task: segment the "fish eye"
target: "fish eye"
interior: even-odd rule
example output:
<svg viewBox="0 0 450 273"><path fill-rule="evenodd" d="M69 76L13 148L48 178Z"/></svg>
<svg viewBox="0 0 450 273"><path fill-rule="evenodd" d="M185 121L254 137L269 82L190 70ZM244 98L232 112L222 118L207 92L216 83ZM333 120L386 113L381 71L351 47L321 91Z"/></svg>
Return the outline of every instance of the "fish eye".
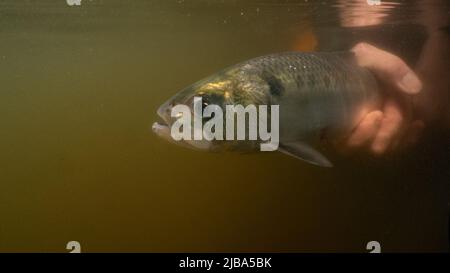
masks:
<svg viewBox="0 0 450 273"><path fill-rule="evenodd" d="M201 103L201 107L202 113L203 111L207 106L211 104L209 96L204 95L200 98L202 99ZM194 106L193 104L194 102L193 97L191 100L192 105Z"/></svg>
<svg viewBox="0 0 450 273"><path fill-rule="evenodd" d="M201 105L198 105L199 102L198 101L196 102L194 101L194 97L191 98L189 103L193 109L196 109L196 107L200 107L200 112L194 112L201 115L199 116L202 116L202 114L205 109L209 104L210 106L210 101L208 97L209 96L202 96L201 99Z"/></svg>
<svg viewBox="0 0 450 273"><path fill-rule="evenodd" d="M202 112L209 104L209 102L207 101L202 100Z"/></svg>

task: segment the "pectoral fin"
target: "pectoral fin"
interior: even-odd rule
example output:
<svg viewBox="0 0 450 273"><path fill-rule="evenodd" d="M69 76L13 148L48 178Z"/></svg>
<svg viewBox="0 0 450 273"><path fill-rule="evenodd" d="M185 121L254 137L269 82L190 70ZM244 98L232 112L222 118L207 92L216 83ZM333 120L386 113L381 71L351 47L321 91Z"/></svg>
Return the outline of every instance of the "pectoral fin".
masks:
<svg viewBox="0 0 450 273"><path fill-rule="evenodd" d="M291 142L289 143L280 143L279 147L279 151L286 154L300 159L310 163L316 165L323 167L333 167L333 165L326 157L316 150L310 146L302 142Z"/></svg>

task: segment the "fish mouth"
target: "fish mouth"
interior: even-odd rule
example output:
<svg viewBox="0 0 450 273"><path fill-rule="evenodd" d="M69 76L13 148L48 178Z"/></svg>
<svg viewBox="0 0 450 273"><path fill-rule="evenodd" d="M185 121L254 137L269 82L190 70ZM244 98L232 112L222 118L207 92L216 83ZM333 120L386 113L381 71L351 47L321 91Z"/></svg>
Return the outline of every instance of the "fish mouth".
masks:
<svg viewBox="0 0 450 273"><path fill-rule="evenodd" d="M157 136L166 141L173 143L175 142L171 136L171 130L168 124L164 121L158 121L153 123L152 128L153 134L154 132Z"/></svg>
<svg viewBox="0 0 450 273"><path fill-rule="evenodd" d="M160 116L160 120L156 122L154 122L152 126L152 130L156 135L165 140L171 143L183 146L187 148L191 148L192 150L192 147L183 141L176 141L172 138L170 125L169 124L164 117L165 116Z"/></svg>
<svg viewBox="0 0 450 273"><path fill-rule="evenodd" d="M187 148L196 150L199 149L207 149L210 145L209 141L181 140L176 140L172 137L171 132L171 127L173 120L170 114L171 108L169 104L165 102L157 111L159 118L159 120L153 123L152 127L152 131L158 136L163 139L171 143L179 145Z"/></svg>
<svg viewBox="0 0 450 273"><path fill-rule="evenodd" d="M160 114L160 111L158 111L159 118L160 119L153 123L152 127L152 131L158 135L163 136L167 134L169 130L169 123L165 117L165 116Z"/></svg>
<svg viewBox="0 0 450 273"><path fill-rule="evenodd" d="M152 126L152 131L158 134L158 132L163 131L169 128L170 127L166 124L161 122L154 122Z"/></svg>
<svg viewBox="0 0 450 273"><path fill-rule="evenodd" d="M156 133L161 130L165 130L169 127L171 118L170 117L170 112L171 108L169 107L170 103L171 102L166 102L157 109L157 115L159 116L159 120L152 124L152 130Z"/></svg>

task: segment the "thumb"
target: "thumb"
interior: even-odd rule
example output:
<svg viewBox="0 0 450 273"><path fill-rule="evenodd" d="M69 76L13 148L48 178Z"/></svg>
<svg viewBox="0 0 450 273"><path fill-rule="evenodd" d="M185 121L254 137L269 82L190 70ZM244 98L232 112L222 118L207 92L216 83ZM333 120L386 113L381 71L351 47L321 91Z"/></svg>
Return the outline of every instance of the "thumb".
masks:
<svg viewBox="0 0 450 273"><path fill-rule="evenodd" d="M360 43L351 49L355 54L356 59L359 65L367 68L377 76L377 78L383 81L387 81L392 85L396 86L399 90L407 94L418 94L422 89L422 83L418 77L406 63L398 57L390 53L373 46L366 43Z"/></svg>

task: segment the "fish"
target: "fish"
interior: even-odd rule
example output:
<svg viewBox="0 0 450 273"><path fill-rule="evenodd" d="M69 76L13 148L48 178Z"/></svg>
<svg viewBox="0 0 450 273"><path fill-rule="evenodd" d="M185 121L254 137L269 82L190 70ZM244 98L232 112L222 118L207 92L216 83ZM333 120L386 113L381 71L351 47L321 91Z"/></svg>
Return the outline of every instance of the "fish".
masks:
<svg viewBox="0 0 450 273"><path fill-rule="evenodd" d="M352 52L283 52L258 57L236 64L194 83L183 89L160 106L156 112L162 121L153 123L152 129L159 136L175 144L199 150L214 151L249 152L258 151L259 140L187 140L175 141L171 138L170 129L176 119L170 115L174 106L181 105L188 105L194 115L193 101L196 96L202 98L203 107L213 104L225 109L225 105L279 105L279 140L278 151L288 155L322 167L334 166L321 150L326 144L343 138L351 132L367 113L378 107L382 96L375 75L366 68L359 66Z"/></svg>

